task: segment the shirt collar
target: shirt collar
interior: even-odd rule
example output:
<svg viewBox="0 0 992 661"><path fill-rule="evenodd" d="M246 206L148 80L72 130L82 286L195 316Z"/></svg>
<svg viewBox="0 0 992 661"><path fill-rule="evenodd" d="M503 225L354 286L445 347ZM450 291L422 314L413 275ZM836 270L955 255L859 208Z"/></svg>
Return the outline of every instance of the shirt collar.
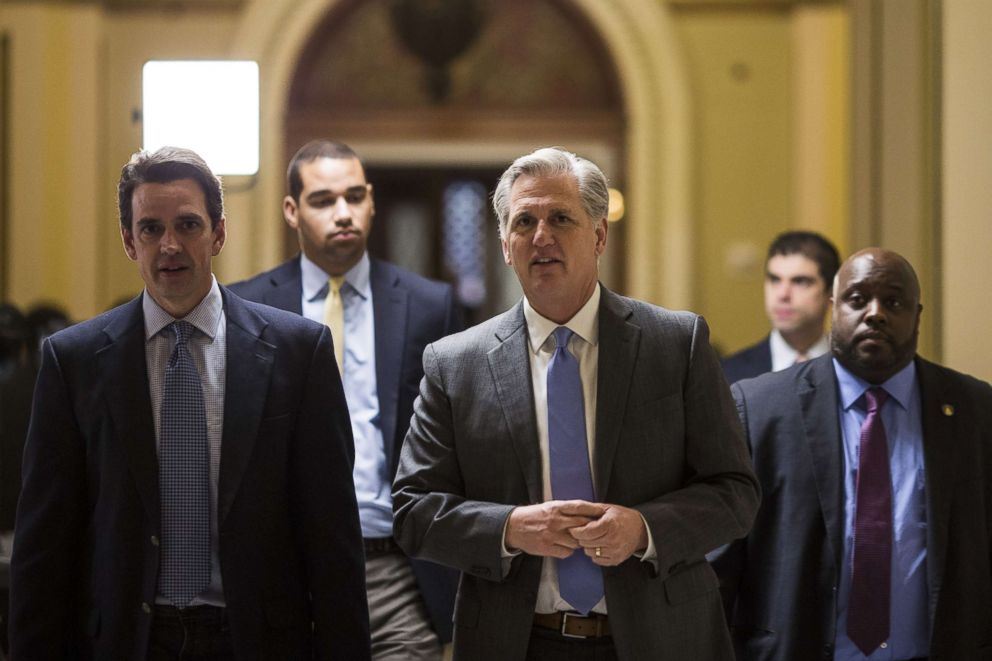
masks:
<svg viewBox="0 0 992 661"><path fill-rule="evenodd" d="M896 400L904 410L908 410L916 381L915 359L902 369L880 385L892 399ZM842 408L847 411L863 396L866 390L874 386L848 371L837 359L833 358L833 364L839 387Z"/></svg>
<svg viewBox="0 0 992 661"><path fill-rule="evenodd" d="M532 352L536 354L545 343L554 330L560 326L565 326L591 345L596 345L598 341L598 315L601 290L598 282L593 293L580 310L566 324L558 324L540 315L530 304L524 296L524 313Z"/></svg>
<svg viewBox="0 0 992 661"><path fill-rule="evenodd" d="M303 296L305 301L312 301L326 296L327 289L330 276L319 266L305 255L300 253ZM368 298L370 291L370 261L366 250L355 265L348 271L344 275L345 282L363 298Z"/></svg>
<svg viewBox="0 0 992 661"><path fill-rule="evenodd" d="M780 364L782 369L795 363L800 353L791 346L777 329L772 329L769 338L770 349L773 359L773 363ZM829 349L829 342L827 334L823 334L806 352L807 359L813 359L825 354Z"/></svg>
<svg viewBox="0 0 992 661"><path fill-rule="evenodd" d="M220 320L223 307L223 301L216 278L212 274L212 286L206 295L183 319L190 322L193 326L212 339L215 337ZM142 297L142 304L145 327L145 335L146 341L153 337L177 319L162 308L148 293L146 287Z"/></svg>

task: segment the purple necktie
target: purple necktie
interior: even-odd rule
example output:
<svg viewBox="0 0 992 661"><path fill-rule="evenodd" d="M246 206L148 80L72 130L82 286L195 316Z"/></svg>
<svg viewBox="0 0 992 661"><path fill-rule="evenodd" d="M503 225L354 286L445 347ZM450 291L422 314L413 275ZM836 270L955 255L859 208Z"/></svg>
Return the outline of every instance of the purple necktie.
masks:
<svg viewBox="0 0 992 661"><path fill-rule="evenodd" d="M572 331L565 327L558 327L554 332L557 347L548 367L547 377L548 425L551 486L553 500L579 499L594 502L595 498L591 475L586 434L583 393L578 362L567 350ZM585 615L599 602L604 593L602 570L579 548L567 558L558 560L559 591L561 596L577 611Z"/></svg>
<svg viewBox="0 0 992 661"><path fill-rule="evenodd" d="M892 533L892 492L887 439L880 411L889 396L882 388L871 388L864 393L867 401L867 416L861 428L855 514L853 565L848 610L847 635L866 656L871 655L890 635L890 601Z"/></svg>
<svg viewBox="0 0 992 661"><path fill-rule="evenodd" d="M201 381L187 343L196 329L190 322L181 320L170 324L176 335L176 343L166 368L160 413L159 466L159 482L161 505L161 545L159 592L179 608L185 608L210 582L210 521L209 454L205 406Z"/></svg>

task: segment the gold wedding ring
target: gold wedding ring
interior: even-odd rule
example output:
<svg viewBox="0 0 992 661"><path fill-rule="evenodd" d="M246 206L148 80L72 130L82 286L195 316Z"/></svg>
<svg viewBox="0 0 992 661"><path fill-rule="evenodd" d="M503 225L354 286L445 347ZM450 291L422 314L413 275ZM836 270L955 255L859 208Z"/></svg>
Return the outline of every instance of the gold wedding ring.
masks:
<svg viewBox="0 0 992 661"><path fill-rule="evenodd" d="M596 547L595 550L595 556L598 558L602 557L601 551L601 547Z"/></svg>

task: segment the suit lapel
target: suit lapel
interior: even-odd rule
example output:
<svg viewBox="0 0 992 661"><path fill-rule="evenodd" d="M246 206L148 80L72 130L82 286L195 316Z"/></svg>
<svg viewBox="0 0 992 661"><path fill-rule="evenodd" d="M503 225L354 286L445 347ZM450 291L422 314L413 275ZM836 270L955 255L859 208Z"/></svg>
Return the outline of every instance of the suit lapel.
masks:
<svg viewBox="0 0 992 661"><path fill-rule="evenodd" d="M107 381L108 405L118 437L125 448L129 468L149 520L157 529L160 518L160 508L158 482L158 464L153 415L150 397L145 353L144 323L141 302L143 297L139 296L120 310L104 330L112 342L98 352L100 375Z"/></svg>
<svg viewBox="0 0 992 661"><path fill-rule="evenodd" d="M510 431L511 441L525 479L530 503L543 502L543 493L540 454L532 388L527 330L522 301L502 315L497 326L496 335L499 342L488 354L488 361L501 408Z"/></svg>
<svg viewBox="0 0 992 661"><path fill-rule="evenodd" d="M843 471L841 453L842 442L838 416L838 399L832 360L829 354L816 360L798 378L797 389L805 435L810 451L814 476L821 509L823 513L836 569L839 575L843 551L843 531L844 519L842 497Z"/></svg>
<svg viewBox="0 0 992 661"><path fill-rule="evenodd" d="M598 500L605 501L609 492L609 481L618 442L640 340L641 329L628 320L633 311L622 299L603 287L599 313L599 363L597 382L596 439L593 470Z"/></svg>
<svg viewBox="0 0 992 661"><path fill-rule="evenodd" d="M927 504L927 563L930 621L933 622L934 611L942 582L948 539L948 527L950 518L951 502L955 489L954 458L957 453L951 445L956 439L954 411L962 411L956 393L951 390L935 365L917 357L916 364L921 396L921 416ZM951 415L944 414L945 406L950 406Z"/></svg>
<svg viewBox="0 0 992 661"><path fill-rule="evenodd" d="M380 428L382 432L385 453L390 475L394 475L398 458L396 447L396 422L401 372L408 366L403 365L407 320L408 292L400 286L399 279L380 262L373 259L370 263L370 282L373 304L377 394L379 403Z"/></svg>
<svg viewBox="0 0 992 661"><path fill-rule="evenodd" d="M297 314L302 314L302 278L299 255L285 263L279 268L272 272L270 283L273 287L264 293L262 302L273 307L293 312Z"/></svg>
<svg viewBox="0 0 992 661"><path fill-rule="evenodd" d="M262 340L260 336L266 325L266 321L247 308L242 301L222 288L227 322L226 339L226 367L224 417L218 493L218 525L223 525L240 485L241 480L253 450L269 386L275 351L274 346Z"/></svg>

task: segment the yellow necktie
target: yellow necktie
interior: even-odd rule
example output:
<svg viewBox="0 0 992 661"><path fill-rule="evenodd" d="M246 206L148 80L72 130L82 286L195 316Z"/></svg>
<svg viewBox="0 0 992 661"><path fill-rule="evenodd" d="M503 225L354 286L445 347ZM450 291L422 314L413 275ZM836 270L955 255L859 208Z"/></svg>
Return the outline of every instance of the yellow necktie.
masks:
<svg viewBox="0 0 992 661"><path fill-rule="evenodd" d="M332 334L336 360L339 370L343 375L344 345L345 341L344 332L344 307L340 290L344 280L344 276L332 276L329 281L329 290L325 301L324 322L329 328Z"/></svg>

